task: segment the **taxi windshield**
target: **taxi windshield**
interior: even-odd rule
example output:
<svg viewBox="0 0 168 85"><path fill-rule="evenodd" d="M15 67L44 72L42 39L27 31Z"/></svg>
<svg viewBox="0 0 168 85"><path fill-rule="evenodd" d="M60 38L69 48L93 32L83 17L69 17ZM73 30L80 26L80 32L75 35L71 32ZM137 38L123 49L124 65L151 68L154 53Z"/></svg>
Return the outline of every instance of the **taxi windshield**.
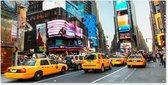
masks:
<svg viewBox="0 0 168 85"><path fill-rule="evenodd" d="M19 65L20 66L35 66L36 60L25 60L24 62Z"/></svg>

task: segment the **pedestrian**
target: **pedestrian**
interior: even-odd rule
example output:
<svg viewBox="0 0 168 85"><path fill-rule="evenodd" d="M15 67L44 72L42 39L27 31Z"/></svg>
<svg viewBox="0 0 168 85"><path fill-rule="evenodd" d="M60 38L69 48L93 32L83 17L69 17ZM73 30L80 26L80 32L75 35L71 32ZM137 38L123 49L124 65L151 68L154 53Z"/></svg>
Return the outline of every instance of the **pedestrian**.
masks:
<svg viewBox="0 0 168 85"><path fill-rule="evenodd" d="M153 52L152 51L153 62L156 62L156 54Z"/></svg>
<svg viewBox="0 0 168 85"><path fill-rule="evenodd" d="M159 52L157 52L156 57L156 62L159 63L160 61L160 56Z"/></svg>
<svg viewBox="0 0 168 85"><path fill-rule="evenodd" d="M164 65L163 54L164 53L160 52L160 65L164 66L162 65Z"/></svg>

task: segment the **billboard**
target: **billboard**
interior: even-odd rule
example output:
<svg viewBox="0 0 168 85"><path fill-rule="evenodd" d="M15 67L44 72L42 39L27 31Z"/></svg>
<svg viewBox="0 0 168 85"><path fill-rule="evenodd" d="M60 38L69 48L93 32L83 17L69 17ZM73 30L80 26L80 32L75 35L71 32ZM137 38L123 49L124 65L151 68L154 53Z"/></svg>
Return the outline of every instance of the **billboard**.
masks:
<svg viewBox="0 0 168 85"><path fill-rule="evenodd" d="M127 25L128 23L128 14L124 14L126 15L118 16L117 17L118 21L118 25L119 27L123 25Z"/></svg>
<svg viewBox="0 0 168 85"><path fill-rule="evenodd" d="M46 47L45 49L46 45L46 24L44 23L40 24L37 24L36 27L36 40L38 48L38 51L41 52L46 51Z"/></svg>
<svg viewBox="0 0 168 85"><path fill-rule="evenodd" d="M66 8L65 3L66 5L66 1L64 0L44 0L43 3L43 10L49 10L55 8L60 7L64 9Z"/></svg>
<svg viewBox="0 0 168 85"><path fill-rule="evenodd" d="M65 25L65 22L67 21L63 20L53 20L48 22L47 22L48 36L49 37L60 36L66 33L64 29Z"/></svg>
<svg viewBox="0 0 168 85"><path fill-rule="evenodd" d="M89 37L90 42L91 46L98 46L98 42L97 37Z"/></svg>
<svg viewBox="0 0 168 85"><path fill-rule="evenodd" d="M124 53L127 52L125 53L131 52L131 43L129 42L125 42L127 43L120 43L120 51Z"/></svg>
<svg viewBox="0 0 168 85"><path fill-rule="evenodd" d="M78 37L82 38L83 36L83 29L77 26L76 27L75 33L76 37Z"/></svg>
<svg viewBox="0 0 168 85"><path fill-rule="evenodd" d="M65 36L68 37L75 37L75 25L74 25L71 23L69 23L64 20L53 20L48 22L47 23L48 33L48 37Z"/></svg>
<svg viewBox="0 0 168 85"><path fill-rule="evenodd" d="M130 38L130 33L128 32L126 33L119 33L120 39L130 39L131 37Z"/></svg>
<svg viewBox="0 0 168 85"><path fill-rule="evenodd" d="M66 33L62 36L73 37L75 36L75 26L71 23L65 22L65 27L64 28Z"/></svg>
<svg viewBox="0 0 168 85"><path fill-rule="evenodd" d="M119 28L119 32L129 32L130 30L130 25L128 24L126 25L120 26Z"/></svg>
<svg viewBox="0 0 168 85"><path fill-rule="evenodd" d="M116 0L116 11L126 10L127 8L127 4L126 0Z"/></svg>

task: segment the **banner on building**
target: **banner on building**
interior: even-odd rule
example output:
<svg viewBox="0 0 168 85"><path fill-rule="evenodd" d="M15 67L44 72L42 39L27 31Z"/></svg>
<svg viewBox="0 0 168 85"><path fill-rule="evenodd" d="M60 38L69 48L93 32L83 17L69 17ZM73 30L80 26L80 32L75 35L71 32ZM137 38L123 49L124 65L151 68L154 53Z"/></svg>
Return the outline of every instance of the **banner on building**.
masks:
<svg viewBox="0 0 168 85"><path fill-rule="evenodd" d="M118 20L118 25L119 27L123 25L127 25L128 23L128 14L125 14L121 16L117 16Z"/></svg>
<svg viewBox="0 0 168 85"><path fill-rule="evenodd" d="M40 24L37 24L36 27L36 39L38 51L41 52L46 51L46 24L44 23Z"/></svg>
<svg viewBox="0 0 168 85"><path fill-rule="evenodd" d="M128 24L126 25L120 26L118 30L120 31L118 32L129 32L130 30L130 25Z"/></svg>
<svg viewBox="0 0 168 85"><path fill-rule="evenodd" d="M130 33L128 32L126 33L119 33L120 39L130 39L131 37L130 38Z"/></svg>

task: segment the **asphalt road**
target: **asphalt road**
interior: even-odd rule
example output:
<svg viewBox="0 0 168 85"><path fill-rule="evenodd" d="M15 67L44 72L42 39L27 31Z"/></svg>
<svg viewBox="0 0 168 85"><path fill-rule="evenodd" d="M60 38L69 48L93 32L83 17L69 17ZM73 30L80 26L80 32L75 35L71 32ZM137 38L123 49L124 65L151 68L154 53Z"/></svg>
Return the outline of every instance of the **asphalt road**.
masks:
<svg viewBox="0 0 168 85"><path fill-rule="evenodd" d="M103 73L102 73L95 71L90 71L89 73L85 73L83 70L77 71L69 71L65 74L61 75L62 74L55 74L43 77L42 80L38 81L35 81L31 79L25 80L18 80L8 81L8 83L165 83L166 81L166 69L162 66L161 66L157 63L148 63L146 67L147 68L139 67L135 67L129 68L125 65L126 66L114 66L112 70L107 70Z"/></svg>

